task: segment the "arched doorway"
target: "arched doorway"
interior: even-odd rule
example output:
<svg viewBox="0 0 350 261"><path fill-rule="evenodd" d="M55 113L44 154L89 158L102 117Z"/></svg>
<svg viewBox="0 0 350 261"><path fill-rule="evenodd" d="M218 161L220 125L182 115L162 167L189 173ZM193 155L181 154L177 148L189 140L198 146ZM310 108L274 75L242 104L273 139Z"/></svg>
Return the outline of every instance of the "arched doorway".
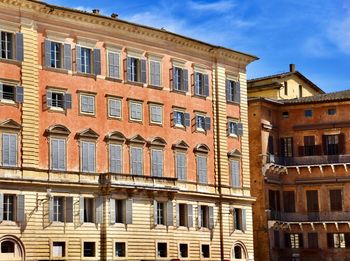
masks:
<svg viewBox="0 0 350 261"><path fill-rule="evenodd" d="M231 252L231 260L234 261L244 261L248 260L248 256L247 251L245 245L241 242L236 242L233 246Z"/></svg>
<svg viewBox="0 0 350 261"><path fill-rule="evenodd" d="M0 261L23 261L25 260L25 256L24 247L21 241L17 237L13 236L3 236L0 240Z"/></svg>

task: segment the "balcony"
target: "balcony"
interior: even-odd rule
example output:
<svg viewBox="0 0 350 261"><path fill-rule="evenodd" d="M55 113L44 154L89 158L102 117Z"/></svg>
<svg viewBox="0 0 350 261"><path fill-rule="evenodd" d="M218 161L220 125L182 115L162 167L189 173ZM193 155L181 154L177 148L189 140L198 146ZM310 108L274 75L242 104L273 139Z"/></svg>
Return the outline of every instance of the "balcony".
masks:
<svg viewBox="0 0 350 261"><path fill-rule="evenodd" d="M289 213L270 210L267 210L268 218L268 220L272 220L291 223L314 222L321 222L319 223L328 222L344 222L348 223L350 219L350 212L339 211L335 212L311 212L303 214L301 213Z"/></svg>
<svg viewBox="0 0 350 261"><path fill-rule="evenodd" d="M271 163L276 165L287 166L305 166L316 165L341 164L345 164L350 163L350 155L319 155L313 156L291 157L282 157L276 156L272 154L268 154L266 163Z"/></svg>

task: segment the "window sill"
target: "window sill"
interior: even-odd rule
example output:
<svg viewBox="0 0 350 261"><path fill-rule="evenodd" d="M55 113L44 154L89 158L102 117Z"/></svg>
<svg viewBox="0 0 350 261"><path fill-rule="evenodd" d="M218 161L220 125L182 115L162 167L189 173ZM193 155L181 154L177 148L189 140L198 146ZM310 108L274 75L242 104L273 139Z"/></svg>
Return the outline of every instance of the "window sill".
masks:
<svg viewBox="0 0 350 261"><path fill-rule="evenodd" d="M163 87L161 86L154 85L148 84L147 87L148 88L160 90L163 90Z"/></svg>
<svg viewBox="0 0 350 261"><path fill-rule="evenodd" d="M173 127L177 129L181 129L185 131L186 129L187 128L183 125L177 124L176 123Z"/></svg>
<svg viewBox="0 0 350 261"><path fill-rule="evenodd" d="M7 226L17 226L17 225L16 221L7 220L3 220L0 224L0 225Z"/></svg>
<svg viewBox="0 0 350 261"><path fill-rule="evenodd" d="M90 73L76 72L72 75L79 76L95 79L96 81L97 75Z"/></svg>
<svg viewBox="0 0 350 261"><path fill-rule="evenodd" d="M122 79L118 78L115 78L107 76L105 79L106 80L115 82L122 83L123 82Z"/></svg>
<svg viewBox="0 0 350 261"><path fill-rule="evenodd" d="M12 59L0 58L0 62L11 64L18 65L18 66L22 65L22 62L17 60Z"/></svg>
<svg viewBox="0 0 350 261"><path fill-rule="evenodd" d="M143 124L143 121L142 120L130 119L129 118L129 122L132 123Z"/></svg>
<svg viewBox="0 0 350 261"><path fill-rule="evenodd" d="M226 101L227 104L240 106L240 102L232 101Z"/></svg>
<svg viewBox="0 0 350 261"><path fill-rule="evenodd" d="M79 112L79 116L85 116L89 117L96 118L96 115L91 113Z"/></svg>
<svg viewBox="0 0 350 261"><path fill-rule="evenodd" d="M233 134L229 134L228 137L231 138L237 139L240 137L237 135Z"/></svg>
<svg viewBox="0 0 350 261"><path fill-rule="evenodd" d="M197 133L206 134L207 132L207 131L201 128L196 128L195 131Z"/></svg>
<svg viewBox="0 0 350 261"><path fill-rule="evenodd" d="M17 106L17 103L13 100L1 99L0 102L1 103L5 105L16 106Z"/></svg>
<svg viewBox="0 0 350 261"><path fill-rule="evenodd" d="M145 83L140 82L128 81L128 80L124 83L131 85L142 87L144 87Z"/></svg>
<svg viewBox="0 0 350 261"><path fill-rule="evenodd" d="M162 127L163 125L163 123L150 122L149 125L152 126Z"/></svg>
<svg viewBox="0 0 350 261"><path fill-rule="evenodd" d="M68 74L68 70L62 68L58 68L43 66L43 69L49 71L60 73L64 74Z"/></svg>
<svg viewBox="0 0 350 261"><path fill-rule="evenodd" d="M112 116L107 116L107 119L110 120L117 120L122 121L122 117Z"/></svg>
<svg viewBox="0 0 350 261"><path fill-rule="evenodd" d="M48 112L57 113L61 113L65 114L66 112L66 110L60 107L49 107L48 110Z"/></svg>
<svg viewBox="0 0 350 261"><path fill-rule="evenodd" d="M51 169L50 172L59 174L63 174L67 172L67 170L53 169Z"/></svg>
<svg viewBox="0 0 350 261"><path fill-rule="evenodd" d="M166 230L167 228L167 226L162 224L156 224L155 227L155 229L162 230Z"/></svg>
<svg viewBox="0 0 350 261"><path fill-rule="evenodd" d="M196 94L192 95L192 97L193 97L205 100L209 97L208 96Z"/></svg>
<svg viewBox="0 0 350 261"><path fill-rule="evenodd" d="M187 92L183 90L176 90L172 89L171 92L180 94L185 95L186 95Z"/></svg>

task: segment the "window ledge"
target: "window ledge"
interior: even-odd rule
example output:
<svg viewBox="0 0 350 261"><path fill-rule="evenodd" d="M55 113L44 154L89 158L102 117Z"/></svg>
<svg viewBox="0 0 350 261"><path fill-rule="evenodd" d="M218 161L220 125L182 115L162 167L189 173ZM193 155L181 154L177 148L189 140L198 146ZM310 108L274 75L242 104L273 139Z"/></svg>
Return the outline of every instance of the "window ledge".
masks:
<svg viewBox="0 0 350 261"><path fill-rule="evenodd" d="M155 126L162 127L163 125L163 123L150 122L149 125L151 126Z"/></svg>
<svg viewBox="0 0 350 261"><path fill-rule="evenodd" d="M4 226L17 226L17 225L16 221L4 220L0 223L0 224Z"/></svg>
<svg viewBox="0 0 350 261"><path fill-rule="evenodd" d="M237 135L233 134L229 134L228 136L229 138L233 138L237 139L240 137Z"/></svg>
<svg viewBox="0 0 350 261"><path fill-rule="evenodd" d="M175 123L174 128L179 129L186 130L186 127L184 125L176 124Z"/></svg>
<svg viewBox="0 0 350 261"><path fill-rule="evenodd" d="M187 92L183 90L176 90L172 89L171 92L180 94L185 95L186 95Z"/></svg>
<svg viewBox="0 0 350 261"><path fill-rule="evenodd" d="M53 112L64 113L66 112L66 110L60 107L50 107L48 110L49 112Z"/></svg>
<svg viewBox="0 0 350 261"><path fill-rule="evenodd" d="M155 229L160 230L166 230L167 228L167 226L165 225L160 224L156 224L155 227Z"/></svg>
<svg viewBox="0 0 350 261"><path fill-rule="evenodd" d="M120 117L114 116L107 116L107 119L110 120L117 120L121 121L122 119L121 115Z"/></svg>
<svg viewBox="0 0 350 261"><path fill-rule="evenodd" d="M209 97L208 96L196 94L192 95L192 97L194 97L205 100Z"/></svg>
<svg viewBox="0 0 350 261"><path fill-rule="evenodd" d="M147 87L148 88L156 89L159 90L163 90L163 86L160 86L148 84Z"/></svg>
<svg viewBox="0 0 350 261"><path fill-rule="evenodd" d="M227 104L235 105L240 106L240 102L232 101L226 101Z"/></svg>
<svg viewBox="0 0 350 261"><path fill-rule="evenodd" d="M90 73L77 72L76 71L73 75L85 77L90 78L92 78L96 80L97 76L97 75Z"/></svg>
<svg viewBox="0 0 350 261"><path fill-rule="evenodd" d="M60 73L64 74L68 74L68 70L62 68L58 68L43 66L43 69L49 71Z"/></svg>
<svg viewBox="0 0 350 261"><path fill-rule="evenodd" d="M91 113L80 112L79 115L80 116L85 116L89 117L96 118L96 115Z"/></svg>
<svg viewBox="0 0 350 261"><path fill-rule="evenodd" d="M6 99L1 99L0 102L7 105L13 105L14 106L18 104L15 102L16 101Z"/></svg>
<svg viewBox="0 0 350 261"><path fill-rule="evenodd" d="M144 87L145 83L140 82L136 82L127 80L128 81L125 81L126 84L133 85L141 87Z"/></svg>
<svg viewBox="0 0 350 261"><path fill-rule="evenodd" d="M122 79L118 78L108 77L108 76L104 79L106 80L116 82L122 83L123 82Z"/></svg>
<svg viewBox="0 0 350 261"><path fill-rule="evenodd" d="M22 65L22 62L17 60L12 59L0 58L0 62L11 64L18 65L18 66Z"/></svg>
<svg viewBox="0 0 350 261"><path fill-rule="evenodd" d="M196 128L195 132L198 133L206 134L206 130L205 130L202 128Z"/></svg>

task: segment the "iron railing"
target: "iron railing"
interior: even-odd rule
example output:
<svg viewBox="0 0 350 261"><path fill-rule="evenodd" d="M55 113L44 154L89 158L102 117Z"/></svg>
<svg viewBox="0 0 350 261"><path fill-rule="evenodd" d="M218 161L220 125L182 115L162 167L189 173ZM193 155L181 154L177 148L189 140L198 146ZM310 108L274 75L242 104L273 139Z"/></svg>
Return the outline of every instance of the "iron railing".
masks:
<svg viewBox="0 0 350 261"><path fill-rule="evenodd" d="M333 164L350 163L350 155L323 155L313 156L291 157L282 157L276 156L272 154L268 154L267 157L266 163L272 163L277 165L288 166L314 165L329 164Z"/></svg>
<svg viewBox="0 0 350 261"><path fill-rule="evenodd" d="M285 222L337 222L341 221L350 222L350 212L339 211L329 212L319 212L297 213L289 213L271 210L267 210L269 220L273 220Z"/></svg>

